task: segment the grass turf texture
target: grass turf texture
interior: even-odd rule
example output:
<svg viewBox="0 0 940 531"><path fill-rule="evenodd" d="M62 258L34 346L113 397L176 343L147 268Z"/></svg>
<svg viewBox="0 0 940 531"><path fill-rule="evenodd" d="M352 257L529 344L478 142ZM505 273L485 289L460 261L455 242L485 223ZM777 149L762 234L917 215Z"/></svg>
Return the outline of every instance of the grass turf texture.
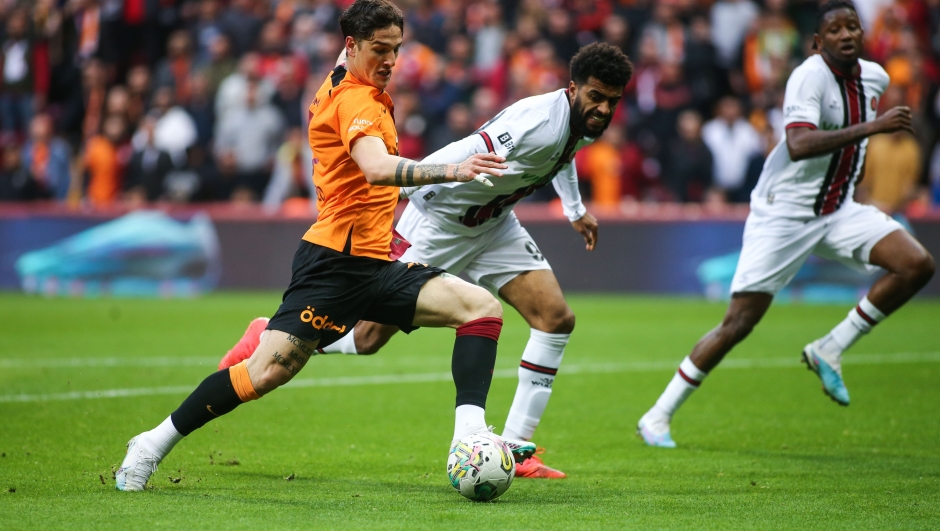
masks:
<svg viewBox="0 0 940 531"><path fill-rule="evenodd" d="M633 434L637 420L656 399L697 338L721 320L725 305L684 299L570 296L579 320L536 441L546 448L545 462L570 474L565 481L518 480L495 504L464 501L449 485L444 471L453 418L453 386L448 377L453 331L428 329L397 337L376 357L320 356L296 377L308 384L280 390L213 422L181 442L152 478L153 489L142 493L117 493L112 477L130 437L161 422L207 373L254 316L273 314L279 294L219 294L196 300L52 300L0 294L0 529L92 528L97 529L191 528L443 529L459 527L507 529L734 528L935 529L940 521L940 458L938 454L940 357L936 329L940 303L920 300L902 309L855 346L844 369L853 405L841 409L821 393L817 378L798 363L800 349L845 316L845 306L778 305L727 361L738 360L714 372L673 421L678 450L646 448ZM516 385L515 370L529 329L508 307L487 419L501 431ZM11 402L8 396L151 388L157 395ZM410 382L390 383L389 375L403 375Z"/></svg>

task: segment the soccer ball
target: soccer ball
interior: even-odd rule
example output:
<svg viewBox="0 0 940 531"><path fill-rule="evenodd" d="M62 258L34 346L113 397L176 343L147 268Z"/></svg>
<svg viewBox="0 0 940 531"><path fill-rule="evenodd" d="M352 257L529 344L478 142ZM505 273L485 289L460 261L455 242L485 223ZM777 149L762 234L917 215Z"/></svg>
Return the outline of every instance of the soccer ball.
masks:
<svg viewBox="0 0 940 531"><path fill-rule="evenodd" d="M510 449L497 434L485 432L471 435L456 441L450 450L447 465L447 473L453 487L463 496L474 501L488 501L496 499L509 488L515 476L516 464Z"/></svg>

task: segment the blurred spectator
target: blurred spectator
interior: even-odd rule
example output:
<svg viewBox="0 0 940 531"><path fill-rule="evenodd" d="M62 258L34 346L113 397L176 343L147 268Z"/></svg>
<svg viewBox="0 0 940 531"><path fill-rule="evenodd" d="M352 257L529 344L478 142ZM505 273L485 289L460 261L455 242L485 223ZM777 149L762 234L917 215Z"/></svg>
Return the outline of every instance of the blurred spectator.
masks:
<svg viewBox="0 0 940 531"><path fill-rule="evenodd" d="M305 126L307 121L307 105L302 101L303 93L303 84L304 78L298 78L295 71L296 63L288 58L284 58L279 64L279 71L276 82L276 90L270 102L278 109L287 128L300 128Z"/></svg>
<svg viewBox="0 0 940 531"><path fill-rule="evenodd" d="M71 151L67 143L54 135L54 127L51 117L47 114L39 113L31 120L29 131L29 139L23 147L22 154L22 161L29 170L32 176L51 197L60 200L66 199L71 182L70 169Z"/></svg>
<svg viewBox="0 0 940 531"><path fill-rule="evenodd" d="M405 23L414 33L418 41L434 50L440 51L444 50L447 39L447 34L445 26L447 21L443 14L435 9L433 0L416 0L412 9L407 10Z"/></svg>
<svg viewBox="0 0 940 531"><path fill-rule="evenodd" d="M560 60L567 64L576 53L580 47L579 41L575 35L572 19L570 12L563 9L557 8L550 11L548 17L545 37L552 45Z"/></svg>
<svg viewBox="0 0 940 531"><path fill-rule="evenodd" d="M213 54L212 49L218 38L222 37L228 39L224 32L223 22L221 16L221 5L219 0L200 0L198 8L198 18L192 26L191 30L195 43L195 57L197 61L204 64L210 62Z"/></svg>
<svg viewBox="0 0 940 531"><path fill-rule="evenodd" d="M293 54L288 44L288 40L283 27L279 22L271 21L263 25L257 46L259 74L272 85L276 85L286 73L295 77L291 81L297 86L302 86L307 74L307 65L305 60L298 56ZM285 63L290 63L285 69Z"/></svg>
<svg viewBox="0 0 940 531"><path fill-rule="evenodd" d="M154 128L154 144L157 148L165 151L169 154L175 165L179 166L184 163L187 149L197 142L198 136L197 127L191 116L180 106L174 101L174 91L169 87L161 87L155 90L153 98L153 111L156 121ZM140 148L144 140L142 136L135 135L134 142L135 147Z"/></svg>
<svg viewBox="0 0 940 531"><path fill-rule="evenodd" d="M427 129L427 120L419 113L423 107L420 97L414 92L407 89L401 89L396 93L395 108L395 116L398 132L398 146L400 156L413 159L420 159L425 152L423 136Z"/></svg>
<svg viewBox="0 0 940 531"><path fill-rule="evenodd" d="M192 119L196 130L196 143L205 148L210 146L215 124L215 108L207 77L202 73L196 72L191 77L190 82L191 95L189 103L184 108Z"/></svg>
<svg viewBox="0 0 940 531"><path fill-rule="evenodd" d="M19 148L14 142L3 143L2 154L2 166L0 166L0 202L7 201L27 201L52 198L51 192L38 181L26 165L22 163Z"/></svg>
<svg viewBox="0 0 940 531"><path fill-rule="evenodd" d="M313 205L311 201L312 173L312 154L305 132L297 127L288 131L285 142L280 146L277 152L271 179L265 191L262 202L267 211L276 211L283 206L287 209L298 209L298 214L309 216ZM294 199L300 199L303 201L290 203Z"/></svg>
<svg viewBox="0 0 940 531"><path fill-rule="evenodd" d="M267 80L263 80L260 74L259 56L254 53L248 53L240 60L238 69L222 81L216 94L215 106L217 123L224 119L227 113L246 106L248 86L251 84L255 86L255 99L261 103L268 103L273 95L274 87Z"/></svg>
<svg viewBox="0 0 940 531"><path fill-rule="evenodd" d="M727 200L733 202L748 202L750 190L745 188L747 164L751 156L762 149L761 138L755 129L742 116L742 103L736 98L731 96L720 99L715 118L706 123L702 130L702 137L712 154L714 161L714 170L713 177L715 186L726 194Z"/></svg>
<svg viewBox="0 0 940 531"><path fill-rule="evenodd" d="M470 110L465 104L457 103L448 108L445 122L431 128L426 147L427 153L432 153L451 143L468 136L474 132L474 127Z"/></svg>
<svg viewBox="0 0 940 531"><path fill-rule="evenodd" d="M184 104L190 99L190 77L193 71L195 62L192 53L192 45L189 33L179 29L170 35L167 46L167 57L159 63L154 71L153 78L154 87L158 89L164 87L173 88L175 101Z"/></svg>
<svg viewBox="0 0 940 531"><path fill-rule="evenodd" d="M679 64L683 63L687 37L687 30L677 15L677 6L669 1L656 2L653 12L653 19L643 28L643 37L650 39L654 42L657 49L657 56L660 61Z"/></svg>
<svg viewBox="0 0 940 531"><path fill-rule="evenodd" d="M507 32L502 25L502 16L501 7L495 2L474 2L467 8L466 17L467 32L474 37L475 58L474 65L479 72L488 72L494 67L500 58L503 42Z"/></svg>
<svg viewBox="0 0 940 531"><path fill-rule="evenodd" d="M127 91L128 95L127 116L130 123L134 124L139 123L147 111L151 98L151 82L150 73L147 67L142 65L138 65L129 70L127 78Z"/></svg>
<svg viewBox="0 0 940 531"><path fill-rule="evenodd" d="M232 43L236 56L240 56L252 49L260 31L263 21L255 15L254 10L256 0L232 0L229 5L223 12L220 18L223 31L232 39Z"/></svg>
<svg viewBox="0 0 940 531"><path fill-rule="evenodd" d="M708 19L703 16L694 16L690 23L690 29L684 52L684 74L691 91L692 103L702 115L710 112L722 88L720 77L722 72L718 65L717 52L711 41L711 28Z"/></svg>
<svg viewBox="0 0 940 531"><path fill-rule="evenodd" d="M6 37L2 42L0 61L2 65L2 78L0 78L0 126L2 126L2 134L9 139L15 136L21 136L30 122L34 109L34 96L36 92L44 94L47 87L37 84L35 41L29 36L29 11L19 7L11 12L6 23Z"/></svg>
<svg viewBox="0 0 940 531"><path fill-rule="evenodd" d="M670 142L663 158L663 172L662 183L670 193L673 200L685 202L703 202L705 193L712 186L713 160L711 152L702 139L702 116L695 110L686 110L679 114L677 122L677 137Z"/></svg>
<svg viewBox="0 0 940 531"><path fill-rule="evenodd" d="M242 188L242 193L249 191L256 202L260 200L270 177L276 151L279 147L284 129L284 124L277 109L268 103L260 101L258 83L248 83L245 106L232 110L219 120L218 129L214 147L216 156L228 163L234 161L237 177L238 187Z"/></svg>
<svg viewBox="0 0 940 531"><path fill-rule="evenodd" d="M875 135L869 138L862 182L858 183L857 194L859 201L874 205L888 214L903 212L907 204L915 195L922 168L922 155L920 146L915 138L908 132L899 131L894 133ZM903 92L901 88L891 85L882 96L881 109L889 109L903 103Z"/></svg>
<svg viewBox="0 0 940 531"><path fill-rule="evenodd" d="M201 68L208 82L208 93L214 97L224 79L237 71L238 64L231 52L231 42L228 36L219 33L212 41L209 47L207 60L201 64Z"/></svg>
<svg viewBox="0 0 940 531"><path fill-rule="evenodd" d="M754 31L750 32L744 43L743 52L743 70L748 89L752 92L758 92L769 86L781 86L785 84L789 70L790 59L799 46L799 36L794 26L785 13L786 0L766 0L766 11L759 16Z"/></svg>
<svg viewBox="0 0 940 531"><path fill-rule="evenodd" d="M97 206L109 205L117 200L122 188L123 176L127 161L127 154L128 148L125 144L126 126L125 119L119 115L111 115L104 119L102 134L94 136L88 140L82 161L83 172L87 172L87 181L86 194L92 205Z"/></svg>
<svg viewBox="0 0 940 531"><path fill-rule="evenodd" d="M712 32L712 41L718 52L718 58L721 65L727 69L739 64L741 45L746 34L757 17L759 12L758 7L749 0L719 0L713 4L710 11Z"/></svg>
<svg viewBox="0 0 940 531"><path fill-rule="evenodd" d="M164 194L164 182L167 175L173 168L173 163L168 153L156 147L154 140L154 132L157 120L154 116L144 118L139 130L135 137L143 137L142 145L136 146L127 167L124 187L126 199L132 204L137 205L158 200Z"/></svg>

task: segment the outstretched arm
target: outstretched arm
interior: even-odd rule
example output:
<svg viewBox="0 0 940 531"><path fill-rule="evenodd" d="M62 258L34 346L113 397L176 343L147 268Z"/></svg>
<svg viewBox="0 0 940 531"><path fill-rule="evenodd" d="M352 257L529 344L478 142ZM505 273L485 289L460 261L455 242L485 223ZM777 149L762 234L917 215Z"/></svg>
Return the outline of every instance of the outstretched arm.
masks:
<svg viewBox="0 0 940 531"><path fill-rule="evenodd" d="M911 124L911 111L909 107L900 106L893 108L875 120L832 131L819 130L808 127L794 127L787 129L786 134L787 147L791 160L796 161L828 154L858 142L867 137L880 133L886 133L901 130L913 131Z"/></svg>
<svg viewBox="0 0 940 531"><path fill-rule="evenodd" d="M466 182L475 180L489 186L493 186L484 175L500 177L507 166L503 164L506 158L490 153L476 153L459 164L441 164L421 163L408 159L388 154L384 142L379 137L365 136L356 140L352 147L350 155L363 172L367 181L372 185L408 187L447 182Z"/></svg>

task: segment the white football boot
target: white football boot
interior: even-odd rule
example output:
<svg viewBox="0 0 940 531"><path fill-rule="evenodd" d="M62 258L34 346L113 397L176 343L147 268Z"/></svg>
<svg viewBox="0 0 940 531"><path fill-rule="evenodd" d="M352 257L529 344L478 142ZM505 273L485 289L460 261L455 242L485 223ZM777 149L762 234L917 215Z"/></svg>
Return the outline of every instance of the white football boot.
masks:
<svg viewBox="0 0 940 531"><path fill-rule="evenodd" d="M156 470L161 459L142 445L139 440L143 434L133 437L128 443L126 455L120 467L115 474L116 489L123 491L142 491L150 477Z"/></svg>

